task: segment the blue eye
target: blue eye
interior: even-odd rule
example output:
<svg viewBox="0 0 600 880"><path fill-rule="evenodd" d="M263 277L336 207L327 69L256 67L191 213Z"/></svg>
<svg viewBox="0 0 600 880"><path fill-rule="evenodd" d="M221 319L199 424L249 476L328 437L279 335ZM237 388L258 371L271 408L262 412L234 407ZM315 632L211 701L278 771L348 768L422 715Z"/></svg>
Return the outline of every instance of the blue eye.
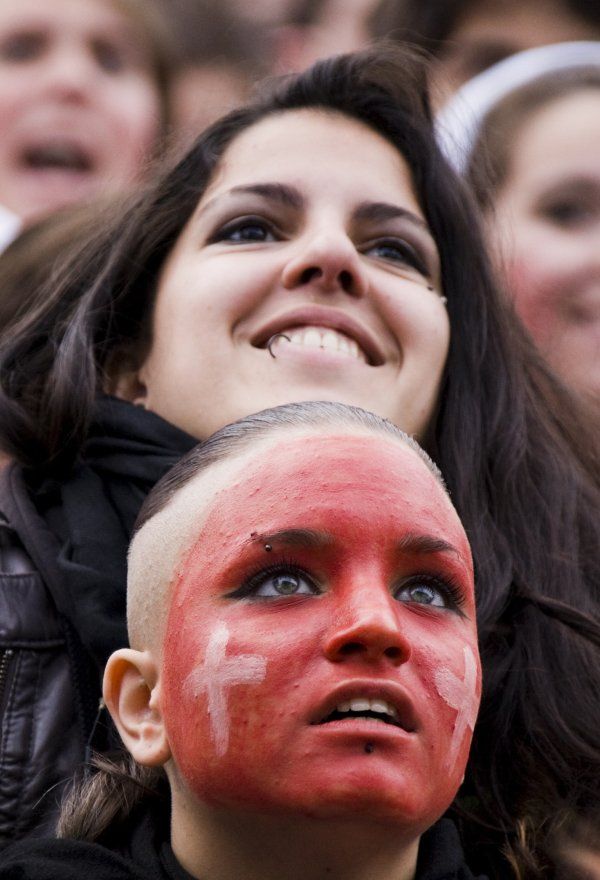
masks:
<svg viewBox="0 0 600 880"><path fill-rule="evenodd" d="M396 600L405 603L440 608L446 608L458 611L463 601L462 595L459 589L451 583L445 583L426 576L421 576L413 579L399 588L395 595Z"/></svg>
<svg viewBox="0 0 600 880"><path fill-rule="evenodd" d="M259 218L251 217L241 218L223 227L212 236L211 242L224 241L236 244L271 242L277 240L270 225L265 221Z"/></svg>
<svg viewBox="0 0 600 880"><path fill-rule="evenodd" d="M285 563L267 567L250 576L237 590L229 594L229 598L249 598L274 599L287 597L319 595L320 591L311 577L297 566Z"/></svg>
<svg viewBox="0 0 600 880"><path fill-rule="evenodd" d="M394 238L387 238L370 243L364 250L365 254L385 261L392 262L411 267L426 277L431 276L424 261L412 245L402 239Z"/></svg>

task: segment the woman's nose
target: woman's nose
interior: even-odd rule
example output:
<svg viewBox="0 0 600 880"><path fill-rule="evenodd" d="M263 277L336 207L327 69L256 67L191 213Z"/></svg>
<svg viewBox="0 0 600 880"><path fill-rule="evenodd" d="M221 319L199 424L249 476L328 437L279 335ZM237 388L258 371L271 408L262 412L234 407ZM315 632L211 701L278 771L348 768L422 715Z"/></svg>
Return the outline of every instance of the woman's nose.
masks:
<svg viewBox="0 0 600 880"><path fill-rule="evenodd" d="M94 66L93 60L84 48L56 50L49 59L45 75L47 90L65 100L78 101L85 101L90 95L93 90L98 73Z"/></svg>
<svg viewBox="0 0 600 880"><path fill-rule="evenodd" d="M358 253L350 238L343 232L335 233L325 231L312 236L304 242L300 253L296 254L283 269L282 281L285 288L291 290L303 287L308 287L328 293L343 291L354 296L362 296L367 292L368 286L367 278Z"/></svg>
<svg viewBox="0 0 600 880"><path fill-rule="evenodd" d="M324 647L324 653L331 662L340 662L350 659L371 663L387 662L395 666L405 663L411 657L411 646L406 634L401 628L398 616L392 607L393 598L369 599L369 591L365 591L365 595L349 609L342 611L336 623L327 634Z"/></svg>

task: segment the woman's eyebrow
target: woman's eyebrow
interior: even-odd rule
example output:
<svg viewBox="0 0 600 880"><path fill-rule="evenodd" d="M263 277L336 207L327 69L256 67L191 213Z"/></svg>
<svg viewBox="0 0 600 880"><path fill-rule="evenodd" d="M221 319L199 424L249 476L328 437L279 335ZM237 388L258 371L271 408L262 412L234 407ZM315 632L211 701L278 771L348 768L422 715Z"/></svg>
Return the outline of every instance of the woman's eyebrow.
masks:
<svg viewBox="0 0 600 880"><path fill-rule="evenodd" d="M275 543L281 545L293 546L314 549L330 546L334 540L332 536L328 533L310 529L296 528L278 530L272 533L252 533L248 542L252 544L269 546Z"/></svg>
<svg viewBox="0 0 600 880"><path fill-rule="evenodd" d="M221 193L215 196L198 209L197 217L211 210L215 204L232 196L247 195L254 195L279 204L285 207L300 211L305 205L305 200L299 190L286 184L265 182L245 185L240 185L233 187L225 193Z"/></svg>
<svg viewBox="0 0 600 880"><path fill-rule="evenodd" d="M247 185L241 185L234 187L230 190L230 194L234 195L241 194L248 194L260 196L269 200L279 202L284 206L299 210L303 208L305 204L305 200L299 190L294 187L285 184L277 183L258 183Z"/></svg>
<svg viewBox="0 0 600 880"><path fill-rule="evenodd" d="M384 222L389 220L398 219L406 220L431 236L430 229L425 221L420 217L407 209L391 203L381 202L364 202L358 206L354 213L354 220L361 222Z"/></svg>
<svg viewBox="0 0 600 880"><path fill-rule="evenodd" d="M456 556L463 562L463 555L455 546L444 540L431 535L412 533L407 533L396 544L397 550L402 553L407 553L421 555L427 555L437 553L450 553Z"/></svg>

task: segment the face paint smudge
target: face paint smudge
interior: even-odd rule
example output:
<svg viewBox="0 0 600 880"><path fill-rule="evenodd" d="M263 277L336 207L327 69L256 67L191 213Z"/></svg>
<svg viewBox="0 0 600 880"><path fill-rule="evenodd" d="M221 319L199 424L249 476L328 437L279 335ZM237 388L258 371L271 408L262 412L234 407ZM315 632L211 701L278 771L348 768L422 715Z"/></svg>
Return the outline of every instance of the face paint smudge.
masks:
<svg viewBox="0 0 600 880"><path fill-rule="evenodd" d="M447 668L441 668L435 672L435 683L438 693L448 704L458 712L448 758L449 768L453 768L456 759L467 728L473 732L478 711L477 678L477 666L475 658L470 647L464 645L464 678L459 678Z"/></svg>
<svg viewBox="0 0 600 880"><path fill-rule="evenodd" d="M229 722L226 692L227 688L242 684L260 683L265 679L267 662L264 657L251 655L240 655L227 658L225 654L230 632L225 623L220 623L212 632L206 650L204 662L201 667L192 671L185 680L184 687L197 698L203 691L207 692L211 729L217 755L221 757L226 754L229 743Z"/></svg>

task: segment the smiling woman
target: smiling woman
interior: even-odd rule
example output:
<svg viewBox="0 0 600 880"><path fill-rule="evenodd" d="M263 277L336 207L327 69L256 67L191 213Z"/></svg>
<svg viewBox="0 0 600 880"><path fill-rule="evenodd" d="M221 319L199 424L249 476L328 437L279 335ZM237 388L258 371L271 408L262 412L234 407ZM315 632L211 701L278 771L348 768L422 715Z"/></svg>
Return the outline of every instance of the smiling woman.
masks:
<svg viewBox="0 0 600 880"><path fill-rule="evenodd" d="M106 228L90 236L30 309L7 327L1 349L0 433L4 450L19 461L5 475L2 508L46 582L45 599L59 634L68 633L76 694L61 690L63 712L48 709L38 729L62 730L40 746L43 767L57 766L71 743L63 777L83 750L80 730L103 750L102 727L93 725L98 671L111 651L125 644L125 555L130 532L145 493L182 453L220 427L265 407L313 399L361 405L418 436L444 473L471 542L479 581L478 610L484 671L483 711L459 808L474 857L502 877L508 870L500 849L540 873L552 858L553 822L598 808L598 651L599 501L596 448L583 419L545 367L496 293L470 199L436 147L421 62L406 50L381 48L324 61L305 73L270 85L251 103L208 128L184 158ZM10 782L25 831L45 784L56 781L23 754L24 735L4 749L12 768L28 768L27 788L13 771ZM45 687L35 679L29 704ZM452 698L453 678L439 685ZM6 718L11 725L16 713L9 702ZM25 640L21 625L13 644Z"/></svg>
<svg viewBox="0 0 600 880"><path fill-rule="evenodd" d="M150 3L144 7L135 0L53 0L45 5L33 0L2 0L0 7L0 203L28 223L63 206L112 191L116 192L140 179L146 163L156 149L165 122L166 90L170 66L168 29Z"/></svg>
<svg viewBox="0 0 600 880"><path fill-rule="evenodd" d="M395 147L365 124L336 112L293 110L266 118L239 135L225 153L218 173L210 183L162 269L152 321L152 344L139 369L117 378L116 391L200 438L247 413L289 401L291 393L298 401L325 397L369 407L415 434L423 436L434 410L449 343L449 322L442 300L438 250L413 190L409 169ZM212 345L198 348L198 326Z"/></svg>

